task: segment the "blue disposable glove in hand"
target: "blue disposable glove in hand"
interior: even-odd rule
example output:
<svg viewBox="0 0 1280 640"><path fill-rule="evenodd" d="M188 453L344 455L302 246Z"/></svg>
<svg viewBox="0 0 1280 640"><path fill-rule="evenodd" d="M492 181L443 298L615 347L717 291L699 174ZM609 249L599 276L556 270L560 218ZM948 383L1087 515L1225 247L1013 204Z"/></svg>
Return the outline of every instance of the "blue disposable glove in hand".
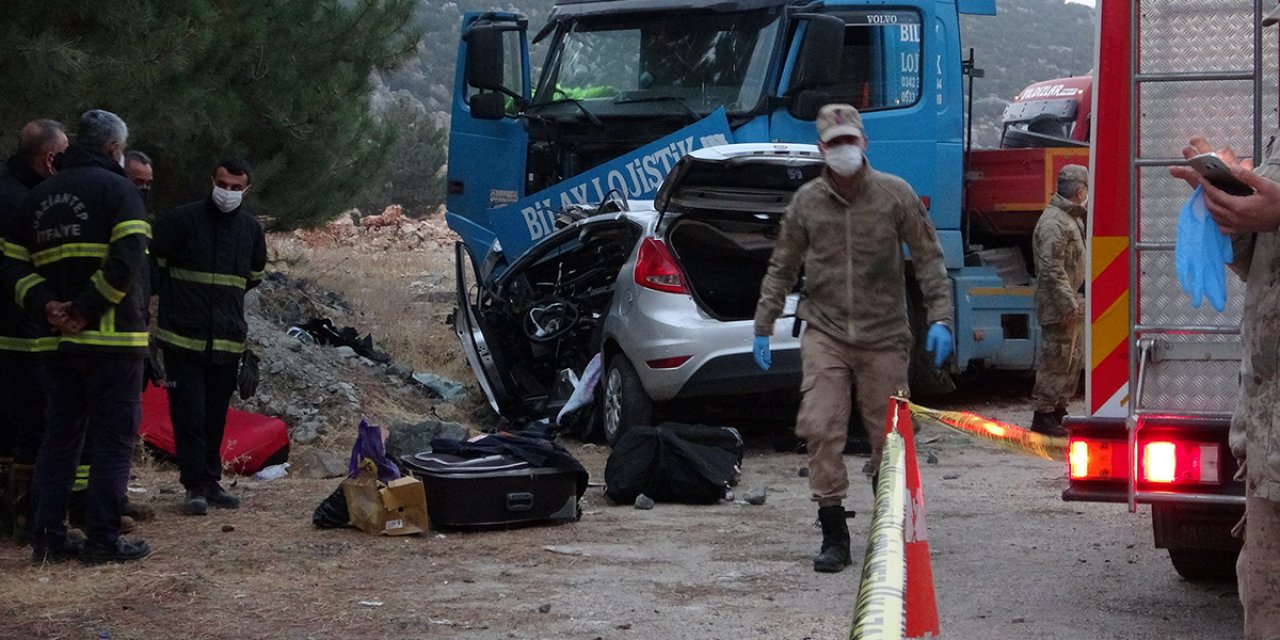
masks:
<svg viewBox="0 0 1280 640"><path fill-rule="evenodd" d="M1220 312L1226 308L1226 280L1225 265L1233 260L1233 254L1230 239L1221 233L1205 206L1202 188L1197 187L1180 212L1175 247L1175 265L1181 287L1188 296L1193 307L1198 308L1206 297L1214 309Z"/></svg>
<svg viewBox="0 0 1280 640"><path fill-rule="evenodd" d="M761 369L766 371L770 369L771 365L771 355L769 341L769 336L755 336L753 346L753 354L755 362Z"/></svg>
<svg viewBox="0 0 1280 640"><path fill-rule="evenodd" d="M927 334L926 341L926 350L934 354L934 360L935 368L941 367L953 350L952 341L952 334L946 325L940 322L932 324Z"/></svg>

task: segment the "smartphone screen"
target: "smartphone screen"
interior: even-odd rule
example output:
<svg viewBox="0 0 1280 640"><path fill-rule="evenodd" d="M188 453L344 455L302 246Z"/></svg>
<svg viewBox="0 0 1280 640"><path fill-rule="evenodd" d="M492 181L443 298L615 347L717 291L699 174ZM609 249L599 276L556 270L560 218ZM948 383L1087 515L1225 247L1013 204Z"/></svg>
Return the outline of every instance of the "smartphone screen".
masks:
<svg viewBox="0 0 1280 640"><path fill-rule="evenodd" d="M1227 166L1216 154L1210 153L1195 156L1189 159L1188 163L1217 188L1231 195L1242 196L1252 195L1254 190L1240 181L1232 174Z"/></svg>

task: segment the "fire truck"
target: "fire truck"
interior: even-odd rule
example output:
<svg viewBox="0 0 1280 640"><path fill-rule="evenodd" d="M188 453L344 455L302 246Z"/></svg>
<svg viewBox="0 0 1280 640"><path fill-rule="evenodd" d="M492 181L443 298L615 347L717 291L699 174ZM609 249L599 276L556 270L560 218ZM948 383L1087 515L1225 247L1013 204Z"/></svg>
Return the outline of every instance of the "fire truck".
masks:
<svg viewBox="0 0 1280 640"><path fill-rule="evenodd" d="M1069 484L1064 500L1122 503L1133 513L1150 508L1156 548L1166 548L1176 572L1191 580L1231 577L1240 545L1229 533L1244 511L1243 483L1235 479L1238 467L1226 440L1239 389L1243 284L1229 273L1227 309L1193 308L1179 286L1174 257L1177 218L1191 190L1169 174L1168 167L1183 162L1180 151L1191 134L1204 133L1215 146L1229 145L1242 156L1263 157L1264 129L1274 128L1277 111L1277 48L1274 40L1264 47L1260 18L1263 3L1246 0L1103 0L1099 3L1094 82L1092 184L1089 238L1086 415L1067 419Z"/></svg>

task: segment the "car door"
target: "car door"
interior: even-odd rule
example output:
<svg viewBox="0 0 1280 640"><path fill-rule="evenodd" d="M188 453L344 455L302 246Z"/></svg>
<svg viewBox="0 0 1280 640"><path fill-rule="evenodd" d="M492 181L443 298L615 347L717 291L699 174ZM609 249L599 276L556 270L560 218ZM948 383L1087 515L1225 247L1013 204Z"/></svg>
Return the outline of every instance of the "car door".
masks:
<svg viewBox="0 0 1280 640"><path fill-rule="evenodd" d="M620 238L618 250L624 254L630 252L639 236L639 226L622 213L595 216L572 223L536 244L500 273L482 279L474 259L465 243L456 244L457 308L454 315L454 328L468 361L491 407L499 414L509 418L532 417L531 413L537 411L555 378L542 379L541 372L560 368L560 362L550 367L530 360L530 352L546 353L546 349L525 349L517 344L520 328L529 326L525 318L516 315L528 311L535 296L524 281L527 272L555 270L556 265L580 261L584 251L596 248L601 237ZM556 351L569 351L568 347L587 348L586 344L561 345ZM567 292L555 292L573 303L581 302ZM492 320L501 323L505 333L500 335ZM618 259L618 269L624 260Z"/></svg>

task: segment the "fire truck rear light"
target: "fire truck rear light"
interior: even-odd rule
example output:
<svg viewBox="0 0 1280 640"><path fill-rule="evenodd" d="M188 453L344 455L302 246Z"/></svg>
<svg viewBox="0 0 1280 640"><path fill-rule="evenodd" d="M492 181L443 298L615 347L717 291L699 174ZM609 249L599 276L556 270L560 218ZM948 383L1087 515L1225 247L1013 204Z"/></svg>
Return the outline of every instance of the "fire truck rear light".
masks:
<svg viewBox="0 0 1280 640"><path fill-rule="evenodd" d="M1143 479L1149 482L1160 483L1172 483L1176 478L1176 446L1171 442L1149 442L1144 447Z"/></svg>
<svg viewBox="0 0 1280 640"><path fill-rule="evenodd" d="M1220 484L1220 447L1216 444L1193 442L1180 442L1162 440L1147 442L1142 445L1141 477L1144 481L1157 484L1187 483L1200 484Z"/></svg>
<svg viewBox="0 0 1280 640"><path fill-rule="evenodd" d="M1123 461L1123 451L1126 447L1121 443L1080 438L1072 438L1069 442L1068 451L1069 475L1071 480L1116 480L1126 477Z"/></svg>

